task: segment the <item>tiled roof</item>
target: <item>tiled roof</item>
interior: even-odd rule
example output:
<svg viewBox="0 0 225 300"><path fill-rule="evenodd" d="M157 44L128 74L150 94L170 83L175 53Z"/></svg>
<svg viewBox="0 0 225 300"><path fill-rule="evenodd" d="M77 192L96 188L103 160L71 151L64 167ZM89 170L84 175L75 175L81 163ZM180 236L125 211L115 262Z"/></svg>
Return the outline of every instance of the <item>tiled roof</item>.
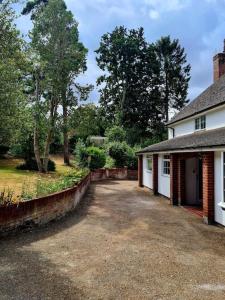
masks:
<svg viewBox="0 0 225 300"><path fill-rule="evenodd" d="M180 151L189 150L200 149L204 150L205 148L220 147L225 147L225 127L224 127L216 129L203 131L199 131L191 134L181 136L164 141L147 147L137 152L137 154L145 153L160 152Z"/></svg>
<svg viewBox="0 0 225 300"><path fill-rule="evenodd" d="M195 115L199 113L203 112L211 108L218 106L222 104L225 104L225 75L223 75L203 92L194 100L189 104L186 106L167 123L167 125L170 125L174 123Z"/></svg>

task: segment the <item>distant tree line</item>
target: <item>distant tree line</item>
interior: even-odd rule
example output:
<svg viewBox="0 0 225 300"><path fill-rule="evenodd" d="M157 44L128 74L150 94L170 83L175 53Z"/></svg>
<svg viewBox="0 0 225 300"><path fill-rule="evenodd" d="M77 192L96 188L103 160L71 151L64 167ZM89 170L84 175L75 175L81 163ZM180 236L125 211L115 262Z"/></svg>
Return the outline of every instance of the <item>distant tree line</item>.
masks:
<svg viewBox="0 0 225 300"><path fill-rule="evenodd" d="M168 120L171 109L180 110L187 102L187 93L190 76L190 66L187 62L186 55L178 40L172 40L169 36L163 37L153 44L146 41L143 28L129 30L122 26L102 36L99 47L96 51L96 61L103 74L97 80L100 96L99 104L85 104L93 87L91 84L82 85L78 83L78 76L87 70L87 49L80 40L77 22L63 0L41 0L27 1L21 14L29 15L33 23L28 42L23 39L15 24L16 17L11 4L17 1L3 0L0 5L0 113L1 117L0 128L0 153L9 150L11 154L23 157L26 160L35 159L39 172L47 172L50 152L63 152L65 164L70 164L70 156L79 138L84 141L91 135L105 136L110 128L115 126L123 128L125 134L124 138L129 145L141 145L162 140L165 136L165 125Z"/></svg>

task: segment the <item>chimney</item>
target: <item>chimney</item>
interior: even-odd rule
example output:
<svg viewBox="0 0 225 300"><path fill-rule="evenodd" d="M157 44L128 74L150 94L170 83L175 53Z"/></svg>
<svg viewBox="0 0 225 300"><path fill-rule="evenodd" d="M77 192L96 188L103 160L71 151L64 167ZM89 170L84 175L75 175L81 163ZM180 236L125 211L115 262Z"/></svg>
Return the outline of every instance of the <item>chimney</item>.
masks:
<svg viewBox="0 0 225 300"><path fill-rule="evenodd" d="M213 64L214 78L214 82L220 78L224 73L225 75L225 39L224 42L224 48L222 53L220 53L216 54L213 58Z"/></svg>

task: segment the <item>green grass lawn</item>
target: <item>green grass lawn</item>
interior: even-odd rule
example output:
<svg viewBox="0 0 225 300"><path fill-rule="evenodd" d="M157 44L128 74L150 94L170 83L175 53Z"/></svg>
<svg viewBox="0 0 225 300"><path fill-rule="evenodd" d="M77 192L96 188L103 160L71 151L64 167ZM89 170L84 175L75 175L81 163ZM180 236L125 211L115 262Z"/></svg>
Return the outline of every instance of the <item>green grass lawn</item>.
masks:
<svg viewBox="0 0 225 300"><path fill-rule="evenodd" d="M30 190L31 188L36 186L37 179L45 178L47 180L53 180L57 177L64 174L70 170L70 167L64 165L62 157L58 156L52 156L51 159L55 161L56 165L56 172L47 174L39 174L38 172L18 170L15 168L24 161L17 159L0 159L0 191L7 189L13 190L16 195L20 195L24 185L29 186Z"/></svg>

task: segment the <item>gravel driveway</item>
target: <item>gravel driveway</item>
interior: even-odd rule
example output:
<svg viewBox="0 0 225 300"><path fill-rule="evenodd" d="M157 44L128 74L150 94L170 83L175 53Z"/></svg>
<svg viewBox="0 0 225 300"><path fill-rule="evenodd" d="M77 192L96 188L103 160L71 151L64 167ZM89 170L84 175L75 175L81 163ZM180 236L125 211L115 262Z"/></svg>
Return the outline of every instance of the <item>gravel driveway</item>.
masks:
<svg viewBox="0 0 225 300"><path fill-rule="evenodd" d="M106 181L92 185L79 210L58 221L52 223L47 226L16 234L0 240L0 299L20 299L24 300L37 299L43 300L48 299L151 299L199 299L203 300L212 299L225 299L225 232L221 227L202 225L202 220L196 216L179 207L171 207L167 199L152 196L149 191L137 188L137 183L130 181Z"/></svg>

